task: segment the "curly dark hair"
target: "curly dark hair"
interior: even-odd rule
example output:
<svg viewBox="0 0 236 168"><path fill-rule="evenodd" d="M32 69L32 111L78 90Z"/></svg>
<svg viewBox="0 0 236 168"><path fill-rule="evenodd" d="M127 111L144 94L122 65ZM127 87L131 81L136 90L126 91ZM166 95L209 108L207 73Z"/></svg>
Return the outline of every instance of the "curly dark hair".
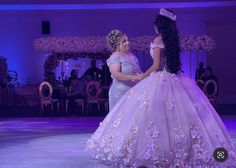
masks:
<svg viewBox="0 0 236 168"><path fill-rule="evenodd" d="M115 50L117 50L118 47L123 39L125 35L122 31L118 30L111 30L107 36L106 39L107 37L107 41L111 48Z"/></svg>
<svg viewBox="0 0 236 168"><path fill-rule="evenodd" d="M165 66L168 72L177 74L181 70L180 51L179 37L177 28L176 23L175 21L165 16L158 14L155 21L155 26L159 32L162 37L163 42L165 47L163 51L165 63ZM170 12L174 14L171 10L167 10Z"/></svg>

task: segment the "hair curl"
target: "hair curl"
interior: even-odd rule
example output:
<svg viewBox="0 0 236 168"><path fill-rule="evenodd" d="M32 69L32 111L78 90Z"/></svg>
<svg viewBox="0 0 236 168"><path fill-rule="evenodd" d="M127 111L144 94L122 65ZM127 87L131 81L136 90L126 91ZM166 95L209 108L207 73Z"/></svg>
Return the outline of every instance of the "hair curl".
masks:
<svg viewBox="0 0 236 168"><path fill-rule="evenodd" d="M171 73L177 73L182 70L181 69L180 52L179 36L176 24L176 22L165 16L158 14L155 21L155 25L160 34L161 34L163 42L165 46L163 53L164 53L165 66L168 72L169 71ZM168 10L169 11L173 13L174 14L172 11Z"/></svg>
<svg viewBox="0 0 236 168"><path fill-rule="evenodd" d="M120 43L122 40L125 34L121 31L119 30L111 30L109 34L108 34L106 38L107 38L107 41L111 48L115 50L117 50L117 49L120 44Z"/></svg>

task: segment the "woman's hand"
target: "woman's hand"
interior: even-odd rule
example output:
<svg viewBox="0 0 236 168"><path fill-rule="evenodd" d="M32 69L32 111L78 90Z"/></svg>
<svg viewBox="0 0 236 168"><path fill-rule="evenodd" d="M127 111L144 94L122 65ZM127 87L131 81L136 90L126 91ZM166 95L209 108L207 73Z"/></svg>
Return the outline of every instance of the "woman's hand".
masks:
<svg viewBox="0 0 236 168"><path fill-rule="evenodd" d="M135 81L140 80L140 79L142 75L142 74L137 73L136 75L133 75L131 81Z"/></svg>
<svg viewBox="0 0 236 168"><path fill-rule="evenodd" d="M135 81L138 80L138 75L132 75L131 77L131 81Z"/></svg>
<svg viewBox="0 0 236 168"><path fill-rule="evenodd" d="M143 73L141 74L139 74L138 80L140 80L140 81L144 79L145 77Z"/></svg>

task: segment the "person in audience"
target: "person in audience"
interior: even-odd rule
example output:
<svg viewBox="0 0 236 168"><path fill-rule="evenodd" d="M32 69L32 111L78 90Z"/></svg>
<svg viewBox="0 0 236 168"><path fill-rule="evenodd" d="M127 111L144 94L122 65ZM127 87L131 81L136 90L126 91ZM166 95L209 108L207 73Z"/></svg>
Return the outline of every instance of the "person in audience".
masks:
<svg viewBox="0 0 236 168"><path fill-rule="evenodd" d="M202 80L205 82L208 80L213 80L217 82L218 84L218 79L214 73L213 72L212 68L208 66L208 68L207 66L202 76Z"/></svg>
<svg viewBox="0 0 236 168"><path fill-rule="evenodd" d="M49 82L52 86L56 86L56 76L54 72L49 72L48 75L45 80Z"/></svg>
<svg viewBox="0 0 236 168"><path fill-rule="evenodd" d="M204 72L203 62L200 62L196 71L195 76L195 81L201 80L202 76Z"/></svg>
<svg viewBox="0 0 236 168"><path fill-rule="evenodd" d="M103 64L104 63L102 67L101 78L101 85L104 86L110 86L111 82L112 82L111 73L110 73L108 65L106 63L106 59L102 59Z"/></svg>
<svg viewBox="0 0 236 168"><path fill-rule="evenodd" d="M101 73L102 73L101 69L97 68L96 65L96 60L94 59L92 59L90 63L91 65L91 67L86 70L83 76L84 78L84 76L88 76L90 79L91 80L99 81L101 78Z"/></svg>
<svg viewBox="0 0 236 168"><path fill-rule="evenodd" d="M108 99L108 96L109 88L112 82L111 74L109 70L109 68L106 63L106 59L102 59L103 64L102 69L101 81L102 91L100 95L101 98Z"/></svg>
<svg viewBox="0 0 236 168"><path fill-rule="evenodd" d="M75 69L71 71L71 75L69 79L69 90L66 94L67 98L70 99L70 104L71 110L69 110L73 113L75 110L76 112L75 107L75 99L84 99L86 96L86 86L85 77L81 78L78 78L78 70L75 70Z"/></svg>
<svg viewBox="0 0 236 168"><path fill-rule="evenodd" d="M200 62L196 71L195 76L195 80L197 84L199 87L199 88L203 89L204 85L204 81L202 79L203 75L205 70L203 66L203 62Z"/></svg>

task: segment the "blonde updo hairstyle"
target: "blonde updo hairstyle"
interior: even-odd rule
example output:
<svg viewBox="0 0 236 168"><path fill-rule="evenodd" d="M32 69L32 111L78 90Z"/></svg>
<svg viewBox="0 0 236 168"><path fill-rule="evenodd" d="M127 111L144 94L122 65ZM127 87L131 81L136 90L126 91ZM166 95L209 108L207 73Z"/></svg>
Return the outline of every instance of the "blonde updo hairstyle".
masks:
<svg viewBox="0 0 236 168"><path fill-rule="evenodd" d="M113 50L117 50L121 42L124 40L125 36L125 35L122 31L118 30L111 30L109 34L107 36L107 41L109 45Z"/></svg>

